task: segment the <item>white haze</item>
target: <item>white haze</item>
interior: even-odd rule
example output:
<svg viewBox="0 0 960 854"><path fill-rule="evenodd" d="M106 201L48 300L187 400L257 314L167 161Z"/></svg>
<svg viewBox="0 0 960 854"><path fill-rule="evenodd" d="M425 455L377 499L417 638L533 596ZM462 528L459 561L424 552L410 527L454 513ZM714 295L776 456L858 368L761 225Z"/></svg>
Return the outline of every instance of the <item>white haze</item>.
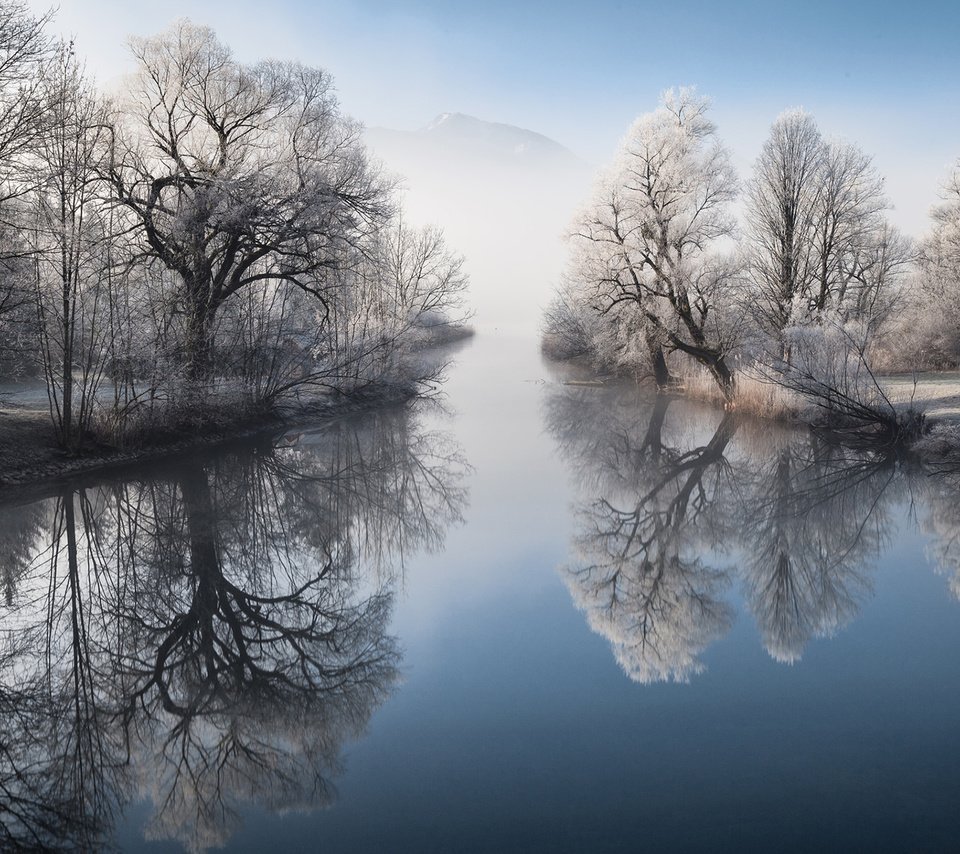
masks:
<svg viewBox="0 0 960 854"><path fill-rule="evenodd" d="M405 215L419 224L437 224L444 229L449 245L465 255L472 282L471 300L476 310L475 324L479 329L529 333L535 330L564 263L563 237L574 212L589 190L592 168L561 145L537 133L460 114L442 114L418 131L408 132L373 127L367 131L367 144L388 170L402 176Z"/></svg>

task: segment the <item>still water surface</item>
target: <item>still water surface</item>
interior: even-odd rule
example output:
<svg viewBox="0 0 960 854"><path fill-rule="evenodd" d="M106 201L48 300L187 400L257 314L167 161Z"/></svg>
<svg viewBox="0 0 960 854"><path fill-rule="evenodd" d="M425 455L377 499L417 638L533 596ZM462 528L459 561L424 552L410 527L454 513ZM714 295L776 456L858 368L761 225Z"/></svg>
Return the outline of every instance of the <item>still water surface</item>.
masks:
<svg viewBox="0 0 960 854"><path fill-rule="evenodd" d="M543 365L530 341L482 336L458 351L445 388L447 412L429 403L228 449L105 481L59 485L41 499L3 507L0 690L0 848L108 844L126 851L310 851L955 850L960 782L960 507L956 483L889 461L855 457L798 432L738 420L682 400L655 402L632 388L565 385Z"/></svg>

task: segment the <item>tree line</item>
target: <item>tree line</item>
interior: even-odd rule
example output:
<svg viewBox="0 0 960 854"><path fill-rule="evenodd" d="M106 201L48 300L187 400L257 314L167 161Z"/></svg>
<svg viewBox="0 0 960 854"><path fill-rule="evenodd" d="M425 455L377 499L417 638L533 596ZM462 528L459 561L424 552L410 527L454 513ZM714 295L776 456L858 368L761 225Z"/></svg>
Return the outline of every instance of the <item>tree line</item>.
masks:
<svg viewBox="0 0 960 854"><path fill-rule="evenodd" d="M657 109L636 119L569 231L569 265L543 323L545 353L560 358L585 357L600 368L652 377L660 389L673 385L695 365L708 374L728 401L735 397L738 378L752 373L784 382L793 390L831 396L834 404L849 406L864 393L825 380L840 362L844 377L856 372L865 386L876 387L873 371L955 367L960 359L960 179L955 172L935 209L929 235L914 242L890 224L883 180L871 158L852 142L825 139L812 115L796 108L776 118L748 180L741 185L709 114L709 101L689 88L666 91Z"/></svg>
<svg viewBox="0 0 960 854"><path fill-rule="evenodd" d="M0 336L5 374L36 372L45 378L53 423L62 446L73 450L92 439L118 442L161 429L241 418L328 393L399 392L425 374L414 354L464 324L466 278L462 258L449 249L438 229L412 229L403 220L394 182L363 148L360 125L341 111L329 72L291 62L240 63L210 29L183 20L161 35L129 42L136 69L116 98L99 93L69 44L55 41L48 32L49 16L37 18L18 0L1 0L0 15Z"/></svg>

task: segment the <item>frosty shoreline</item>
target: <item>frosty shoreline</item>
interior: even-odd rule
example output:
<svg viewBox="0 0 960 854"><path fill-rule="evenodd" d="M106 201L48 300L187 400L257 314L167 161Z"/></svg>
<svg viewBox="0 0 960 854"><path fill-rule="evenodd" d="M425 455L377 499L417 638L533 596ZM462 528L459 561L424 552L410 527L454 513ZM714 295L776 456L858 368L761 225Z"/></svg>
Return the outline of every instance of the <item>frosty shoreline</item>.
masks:
<svg viewBox="0 0 960 854"><path fill-rule="evenodd" d="M215 424L186 436L158 435L135 447L123 448L95 447L73 454L66 453L56 444L46 412L31 410L0 412L0 498L47 490L51 483L79 476L99 475L124 469L163 462L198 451L270 434L279 434L298 427L322 427L339 419L383 408L401 406L419 397L415 387L395 387L349 397L332 398L294 412L239 419L231 424Z"/></svg>

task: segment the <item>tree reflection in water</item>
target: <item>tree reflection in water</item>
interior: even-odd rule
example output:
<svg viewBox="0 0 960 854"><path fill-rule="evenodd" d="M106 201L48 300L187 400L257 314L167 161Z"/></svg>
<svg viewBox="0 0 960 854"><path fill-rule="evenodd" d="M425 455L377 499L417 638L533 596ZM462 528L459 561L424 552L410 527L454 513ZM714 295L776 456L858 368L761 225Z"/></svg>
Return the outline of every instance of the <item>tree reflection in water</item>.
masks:
<svg viewBox="0 0 960 854"><path fill-rule="evenodd" d="M767 652L778 661L797 662L810 639L829 636L851 620L870 589L870 568L886 546L892 507L913 489L910 472L895 461L841 449L810 434L736 421L735 416L698 408L663 396L652 399L623 388L590 389L562 386L549 393L545 407L546 422L584 493L576 508L572 561L561 570L575 602L585 613L592 629L610 640L617 661L631 678L639 682L684 681L703 670L702 652L731 628L735 612L728 599L735 584L741 586Z"/></svg>
<svg viewBox="0 0 960 854"><path fill-rule="evenodd" d="M446 527L462 518L467 466L447 436L422 430L409 410L345 421L293 444L266 444L172 467L160 477L72 489L26 506L4 508L2 540L15 546L6 551L0 684L0 848L86 849L107 843L117 812L133 797L148 796L154 805L147 836L179 839L190 851L224 843L235 829L247 804L273 810L312 809L331 802L343 742L358 736L398 680L399 649L387 630L391 600L405 553L441 547Z"/></svg>
<svg viewBox="0 0 960 854"><path fill-rule="evenodd" d="M797 662L810 638L830 636L855 616L861 602L870 591L869 568L882 552L893 525L889 511L905 484L895 465L883 460L853 457L845 450L809 437L783 439L774 449L755 448L744 460L741 477L743 578L747 593L747 601L759 627L765 648L777 661Z"/></svg>
<svg viewBox="0 0 960 854"><path fill-rule="evenodd" d="M927 549L928 557L942 575L946 576L951 594L956 600L960 600L960 503L957 498L960 493L960 474L953 463L949 470L937 472L942 476L926 478L924 483L922 517L922 527L931 536Z"/></svg>

